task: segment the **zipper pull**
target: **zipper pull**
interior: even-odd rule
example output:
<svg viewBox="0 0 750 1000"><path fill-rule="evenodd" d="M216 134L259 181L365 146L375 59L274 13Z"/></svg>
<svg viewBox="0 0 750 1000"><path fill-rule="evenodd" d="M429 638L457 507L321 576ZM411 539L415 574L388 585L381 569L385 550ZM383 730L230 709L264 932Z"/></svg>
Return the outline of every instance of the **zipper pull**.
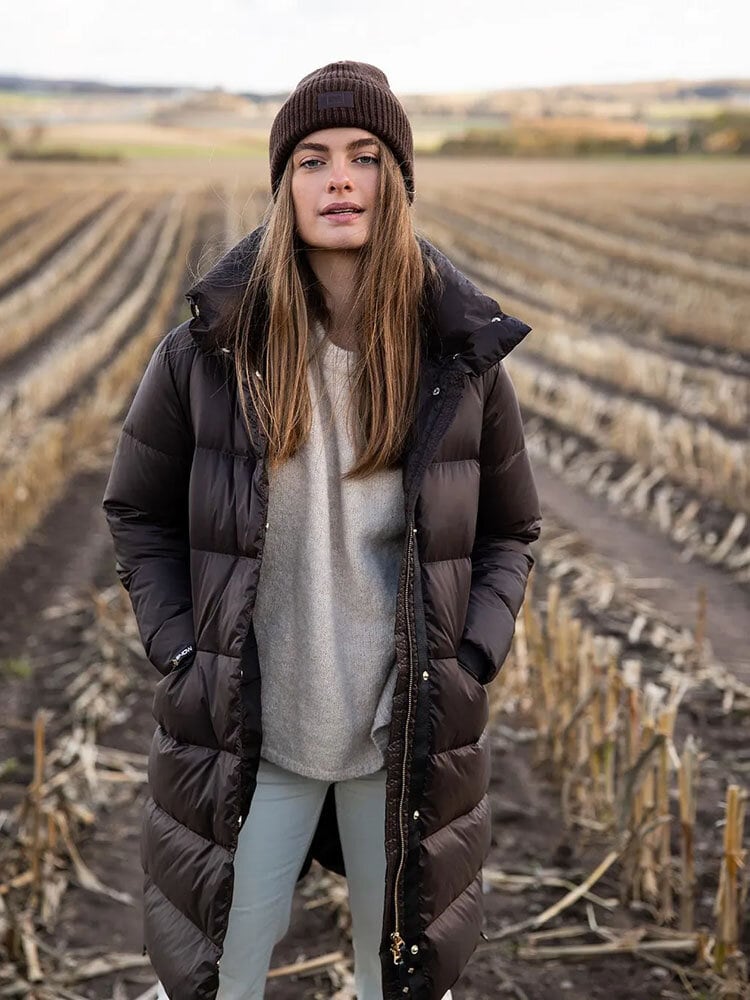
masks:
<svg viewBox="0 0 750 1000"><path fill-rule="evenodd" d="M405 941L401 938L400 934L397 930L391 933L391 952L392 950L394 964L401 964L403 960L401 953L405 946Z"/></svg>

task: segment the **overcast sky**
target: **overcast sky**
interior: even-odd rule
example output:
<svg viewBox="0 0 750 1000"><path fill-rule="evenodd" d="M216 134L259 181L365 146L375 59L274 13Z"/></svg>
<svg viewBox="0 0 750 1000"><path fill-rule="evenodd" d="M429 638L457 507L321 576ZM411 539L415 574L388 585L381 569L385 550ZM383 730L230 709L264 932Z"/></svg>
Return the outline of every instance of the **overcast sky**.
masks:
<svg viewBox="0 0 750 1000"><path fill-rule="evenodd" d="M269 92L290 91L303 75L328 62L349 58L374 63L384 70L394 91L404 93L453 92L554 84L750 76L750 3L745 0L583 0L568 4L553 0L529 0L510 3L469 0L464 7L455 0L376 0L372 4L335 0L103 0L18 0L4 4L0 37L0 73L97 80L112 83L167 84Z"/></svg>

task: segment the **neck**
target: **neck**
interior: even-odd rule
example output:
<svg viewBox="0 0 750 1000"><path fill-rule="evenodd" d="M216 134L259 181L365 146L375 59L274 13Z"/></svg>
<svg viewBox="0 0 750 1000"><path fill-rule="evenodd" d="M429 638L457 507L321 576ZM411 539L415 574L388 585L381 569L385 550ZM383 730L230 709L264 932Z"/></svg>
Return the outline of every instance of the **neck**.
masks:
<svg viewBox="0 0 750 1000"><path fill-rule="evenodd" d="M332 341L347 349L355 349L354 336L355 278L356 272L357 250L347 250L311 249L307 251L309 264L321 284L325 301L331 315L331 328L326 332Z"/></svg>

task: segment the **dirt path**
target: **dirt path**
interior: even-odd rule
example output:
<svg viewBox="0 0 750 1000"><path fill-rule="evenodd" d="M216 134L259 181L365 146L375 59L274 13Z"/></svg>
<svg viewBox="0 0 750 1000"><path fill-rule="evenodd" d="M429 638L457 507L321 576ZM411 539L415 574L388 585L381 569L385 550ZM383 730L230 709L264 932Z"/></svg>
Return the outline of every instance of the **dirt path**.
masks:
<svg viewBox="0 0 750 1000"><path fill-rule="evenodd" d="M624 567L628 576L662 584L649 589L650 598L655 605L667 611L688 628L695 629L699 588L704 585L707 595L707 634L716 656L745 681L750 681L750 651L748 647L748 633L750 629L750 594L723 573L698 559L685 563L676 546L653 525L629 519L602 499L576 489L538 460L533 466L543 510L548 509L555 517L583 535L592 549Z"/></svg>
<svg viewBox="0 0 750 1000"><path fill-rule="evenodd" d="M81 474L26 545L14 555L0 571L0 592L3 596L0 612L0 657L16 656L23 650L33 654L37 643L39 616L45 608L62 603L66 597L79 592L82 587L109 582L109 568L111 561L111 537L101 510L96 510L104 491L107 474L103 471Z"/></svg>

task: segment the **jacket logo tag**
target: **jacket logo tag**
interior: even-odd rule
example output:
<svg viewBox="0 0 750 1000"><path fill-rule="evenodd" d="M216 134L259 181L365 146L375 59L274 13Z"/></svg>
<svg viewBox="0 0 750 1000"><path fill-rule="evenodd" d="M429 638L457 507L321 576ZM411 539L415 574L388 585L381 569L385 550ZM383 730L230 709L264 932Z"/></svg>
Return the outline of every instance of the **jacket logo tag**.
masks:
<svg viewBox="0 0 750 1000"><path fill-rule="evenodd" d="M318 95L317 100L317 110L338 107L354 107L354 95L353 91L334 91L332 92L325 92Z"/></svg>
<svg viewBox="0 0 750 1000"><path fill-rule="evenodd" d="M174 666L178 666L183 659L188 655L194 652L194 645L188 645L181 650L173 657L171 661Z"/></svg>

